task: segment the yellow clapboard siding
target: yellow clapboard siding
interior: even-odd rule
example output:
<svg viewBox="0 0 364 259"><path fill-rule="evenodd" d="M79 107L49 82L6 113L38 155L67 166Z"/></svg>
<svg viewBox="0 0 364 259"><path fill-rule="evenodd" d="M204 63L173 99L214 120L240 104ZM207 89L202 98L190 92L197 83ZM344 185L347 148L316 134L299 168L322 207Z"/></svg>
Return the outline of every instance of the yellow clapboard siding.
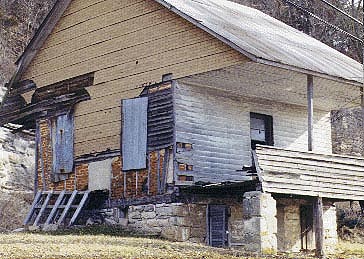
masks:
<svg viewBox="0 0 364 259"><path fill-rule="evenodd" d="M110 109L95 111L97 112L81 115L76 115L75 118L75 126L74 124L75 130L76 130L85 128L98 125L121 120L120 108L119 107L115 107Z"/></svg>
<svg viewBox="0 0 364 259"><path fill-rule="evenodd" d="M39 64L37 59L34 63L33 69L29 69L27 72L27 77L36 77L34 76L45 74L62 69L66 66L72 66L100 57L107 55L111 56L124 55L128 50L125 49L134 47L139 48L145 48L149 45L153 44L162 44L167 41L160 39L161 36L156 33L154 34L150 34L144 33L148 30L141 30L133 33L111 39L111 40L92 45L74 52L40 63ZM171 24L168 22L156 25L153 30L159 31L163 31L163 36L171 39L169 42L173 40L178 40L178 37L187 37L186 28L179 29L182 25L181 21L177 21ZM114 64L109 62L105 65L110 66ZM97 66L101 69L100 64L97 60ZM139 52L135 55L142 56ZM176 45L172 45L168 46L171 48ZM191 25L190 30L194 28ZM167 45L165 49L169 49ZM147 50L144 54L148 54Z"/></svg>
<svg viewBox="0 0 364 259"><path fill-rule="evenodd" d="M105 0L88 0L86 1L72 1L68 8L67 9L64 13L63 16L66 16L79 11L88 7L96 4L102 2L107 1Z"/></svg>
<svg viewBox="0 0 364 259"><path fill-rule="evenodd" d="M75 13L65 16L59 22L54 30L55 33L66 29L89 20L99 17L106 14L132 5L137 2L134 0L108 0L92 5ZM137 1L141 2L144 0L139 0Z"/></svg>
<svg viewBox="0 0 364 259"><path fill-rule="evenodd" d="M120 106L120 100L136 97L143 91L142 85L161 81L161 76L170 72L174 74L176 78L187 76L196 73L200 73L221 68L235 63L237 64L243 62L243 58L239 59L236 55L236 51L229 51L194 60L191 60L187 62L145 71L139 74L92 86L88 88L88 92L91 94L92 100L78 104L76 111L76 116L87 114L100 110L110 109L111 108Z"/></svg>
<svg viewBox="0 0 364 259"><path fill-rule="evenodd" d="M65 17L57 27L66 26L62 31L52 33L25 75L24 79L32 78L36 82L38 87L44 86L90 72L95 72L94 85L87 88L92 100L79 103L75 107L75 151L76 157L95 152L120 149L120 142L121 115L120 108L121 100L139 96L146 84L160 82L163 74L173 73L174 79L218 69L245 62L246 58L236 51L153 1L127 0L134 5L116 10L117 4L110 1L90 1L89 5L78 3L82 0L74 0L71 6L73 11L67 10ZM100 17L85 10L97 10L96 6L105 6ZM80 24L81 19L89 19Z"/></svg>
<svg viewBox="0 0 364 259"><path fill-rule="evenodd" d="M75 130L75 143L83 142L91 140L99 139L104 137L108 137L116 135L115 133L119 132L118 135L120 135L121 124L119 120L115 122L110 122L103 124L98 125L89 127L88 128L78 129Z"/></svg>
<svg viewBox="0 0 364 259"><path fill-rule="evenodd" d="M105 137L101 139L95 140L79 143L75 143L74 148L74 152L75 158L79 157L82 155L105 151L108 149L111 150L116 150L120 149L120 136L112 136L110 137Z"/></svg>
<svg viewBox="0 0 364 259"><path fill-rule="evenodd" d="M156 68L186 62L193 59L204 57L218 53L228 51L228 48L220 42L212 41L207 41L206 44L196 43L198 44L193 44L177 49L182 54L176 55L176 50L169 51L159 55L158 59L154 56L138 59L138 65L134 62L130 62L113 67L103 70L99 71L95 76L95 84L112 80L125 77L134 74L141 73L150 69L151 68Z"/></svg>
<svg viewBox="0 0 364 259"><path fill-rule="evenodd" d="M68 53L74 52L78 50L83 49L89 46L97 44L115 38L144 29L144 30L159 24L169 21L173 20L177 20L185 22L183 19L170 12L166 12L162 9L163 10L159 10L121 22L115 24L97 31L92 32L73 39L73 40L64 42L60 44L52 46L47 48L43 48L41 52L37 55L35 60L34 65L62 56Z"/></svg>
<svg viewBox="0 0 364 259"><path fill-rule="evenodd" d="M125 21L134 17L140 16L148 12L152 12L161 9L161 6L154 2L146 1L141 2L137 2L136 4L117 10L87 21L69 28L67 30L63 30L53 34L45 43L43 47L47 48L48 47L59 44L59 43L68 41L80 36L112 25L122 21ZM57 31L57 25L55 29Z"/></svg>
<svg viewBox="0 0 364 259"><path fill-rule="evenodd" d="M143 89L139 88L140 89L123 90L125 91L118 94L120 95L108 95L107 97L103 98L94 98L88 101L82 102L76 105L74 116L79 119L83 115L84 115L117 107L120 107L121 99L123 99L119 97L122 97L126 99L131 98L133 98L140 95L140 94ZM96 116L92 119L97 120Z"/></svg>
<svg viewBox="0 0 364 259"><path fill-rule="evenodd" d="M160 80L162 74L165 74L171 71L179 71L175 73L176 77L182 77L196 73L200 73L224 67L235 62L240 63L244 61L241 55L237 58L237 53L231 49L230 51L202 58L198 60L193 60L185 63L181 63L171 66L143 73L135 76L113 81L108 83L92 87L97 87L102 90L104 87L116 89L121 88L121 86L128 86L140 83L141 82L155 82ZM76 114L81 115L77 118L82 118L81 114L86 115L92 112L96 112L98 110L111 109L109 108L120 110L120 100L136 97L140 94L143 88L139 88L133 91L122 92L116 93L99 98L96 98L90 101L80 103L76 109ZM94 151L96 147L98 152L108 149L112 150L120 146L120 128L118 127L113 129L114 141L118 142L106 145L103 138L93 140L91 147L89 147L90 143L88 141L77 144L79 151L78 155L86 154ZM98 96L96 90L95 90L92 92ZM97 116L92 117L97 121ZM75 138L77 133L76 131Z"/></svg>
<svg viewBox="0 0 364 259"><path fill-rule="evenodd" d="M211 40L199 43L198 39L181 37L180 35L188 35L188 31L180 34L174 35L168 38L168 40L154 41L147 45L140 45L103 56L88 60L81 63L63 68L62 69L31 78L40 87L80 75L93 71L101 71L95 75L95 84L97 84L125 76L135 74L150 68L165 66L198 58L225 51L230 49L222 43ZM166 46L160 50L158 46ZM118 74L122 68L122 75ZM195 43L190 44L190 41Z"/></svg>

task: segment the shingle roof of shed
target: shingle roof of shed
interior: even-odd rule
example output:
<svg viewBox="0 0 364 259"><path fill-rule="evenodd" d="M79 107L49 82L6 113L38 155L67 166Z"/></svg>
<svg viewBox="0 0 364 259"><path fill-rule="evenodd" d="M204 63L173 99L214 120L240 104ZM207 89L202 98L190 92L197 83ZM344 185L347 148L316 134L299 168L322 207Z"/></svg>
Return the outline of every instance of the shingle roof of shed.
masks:
<svg viewBox="0 0 364 259"><path fill-rule="evenodd" d="M359 82L363 82L363 68L361 64L319 41L267 15L262 12L255 9L225 0L155 0L190 21L224 41L256 62L278 64L285 65L290 68L297 68L315 72L340 78Z"/></svg>

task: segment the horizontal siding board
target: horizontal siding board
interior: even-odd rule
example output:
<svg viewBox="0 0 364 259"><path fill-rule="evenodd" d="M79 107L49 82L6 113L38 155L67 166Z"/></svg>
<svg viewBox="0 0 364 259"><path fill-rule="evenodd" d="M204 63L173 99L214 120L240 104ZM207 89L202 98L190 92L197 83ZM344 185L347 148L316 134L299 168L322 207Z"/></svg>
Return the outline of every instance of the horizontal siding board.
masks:
<svg viewBox="0 0 364 259"><path fill-rule="evenodd" d="M319 167L323 167L335 169L349 170L358 171L364 172L364 171L360 166L364 164L357 163L357 161L353 159L352 163L350 165L350 161L345 161L345 163L341 163L344 161L337 160L333 160L325 159L324 157L320 156L312 156L312 158L302 157L301 154L297 153L295 157L288 157L284 154L283 153L281 157L277 154L273 154L261 155L260 158L264 160L274 161L278 162L287 163L293 163L297 162L297 156L299 156L300 157L299 164L302 165L314 166Z"/></svg>
<svg viewBox="0 0 364 259"><path fill-rule="evenodd" d="M64 15L55 28L54 33L61 31L85 22L107 14L111 12L117 11L126 7L134 5L143 1L141 0L137 1L133 0L108 0L101 2L90 5L83 9L79 9L76 13Z"/></svg>
<svg viewBox="0 0 364 259"><path fill-rule="evenodd" d="M245 159L243 142L236 142L236 139L244 139L244 121L239 119L231 120L230 113L234 114L235 112L232 107L224 103L219 102L219 98L217 98L212 95L194 94L192 89L189 93L191 87L178 84L176 88L175 100L176 110L176 134L177 142L191 143L193 147L192 151L177 152L176 159L179 162L193 165L193 172L187 172L194 176L194 181L217 182L240 180L243 178L242 173L236 170L241 170ZM233 149L237 156L225 156ZM187 171L179 171L178 174L185 174ZM208 152L209 148L213 148L216 147L216 149ZM210 117L210 113L215 114ZM184 100L188 99L187 104ZM219 93L215 93L217 97Z"/></svg>
<svg viewBox="0 0 364 259"><path fill-rule="evenodd" d="M98 139L80 142L79 143L75 143L75 157L77 158L83 155L96 153L101 152L108 150L120 150L120 135L118 134L119 135L115 135L108 137L103 137Z"/></svg>
<svg viewBox="0 0 364 259"><path fill-rule="evenodd" d="M299 176L297 173L298 170L305 170L305 175L310 176L329 178L335 179L342 180L361 181L362 177L361 174L353 173L351 174L343 173L343 170L339 170L331 169L323 170L323 167L319 168L313 166L310 168L304 167L299 164L289 165L285 164L283 166L281 162L274 163L265 161L260 161L259 164L267 170L272 173L281 174L294 174Z"/></svg>
<svg viewBox="0 0 364 259"><path fill-rule="evenodd" d="M55 57L54 59L49 59L46 61L38 62L34 69L30 69L27 74L28 76L35 77L65 68L66 66L74 66L78 64L84 63L89 60L95 60L95 62L100 61L96 58L106 56L122 55L130 48L139 50L147 45L155 46L156 43L162 44L162 40L167 41L163 37L161 40L160 35L147 35L148 27L143 30L134 32L134 33L124 35L120 37L116 37L106 41L99 42L76 51L70 52L64 55ZM178 35L183 37L182 33L186 31L186 29L181 27L179 23L170 26L170 21L156 25L154 29L164 31L165 35L164 37L172 37L172 35ZM139 58L143 57L142 53L141 51ZM110 60L109 66L113 65ZM134 58L131 56L130 60ZM173 46L171 43L171 49ZM168 50L167 46L165 50Z"/></svg>
<svg viewBox="0 0 364 259"><path fill-rule="evenodd" d="M269 192L286 193L289 191L293 194L311 193L311 195L329 198L333 198L353 200L364 196L364 159L352 157L344 157L336 155L322 154L318 154L311 152L296 151L269 147L257 147L257 154L259 166L263 171L263 186L264 190Z"/></svg>
<svg viewBox="0 0 364 259"><path fill-rule="evenodd" d="M119 129L120 133L121 125L120 121L114 121L116 122L107 123L81 129L76 130L75 136L77 136L75 139L75 143L83 142L85 141L98 139L99 138L113 136L115 131L115 129Z"/></svg>
<svg viewBox="0 0 364 259"><path fill-rule="evenodd" d="M110 39L121 37L125 35L144 30L147 30L159 24L174 20L178 18L174 15L163 10L157 10L155 11L149 12L143 15L139 15L124 21L118 21L114 24L110 26L102 28L99 30L84 34L69 41L66 41L49 47L45 46L41 53L36 57L36 63L41 63L51 59L66 55L99 43L112 40Z"/></svg>
<svg viewBox="0 0 364 259"><path fill-rule="evenodd" d="M75 12L79 11L88 7L96 4L102 2L107 1L105 0L90 0L86 1L72 1L71 3L65 12L64 12L63 16L66 16Z"/></svg>
<svg viewBox="0 0 364 259"><path fill-rule="evenodd" d="M269 185L269 189L271 193L276 193L287 194L292 195L294 189L294 191L295 195L311 196L316 197L322 195L321 193L311 191L299 188L295 189L290 186L286 188L281 186L276 187L278 186L271 184L273 185ZM364 200L364 195L359 194L355 195L340 194L336 193L328 192L327 195L328 196L333 199L348 200ZM263 184L263 188L268 188L268 186L266 183L264 186Z"/></svg>
<svg viewBox="0 0 364 259"><path fill-rule="evenodd" d="M125 8L110 12L101 16L96 19L92 19L85 22L69 28L69 29L58 32L53 34L44 47L46 47L61 43L62 42L71 41L75 38L89 33L95 31L97 31L103 28L108 27L116 23L116 22L125 21L134 17L142 15L149 11L149 12L161 9L161 6L153 2L155 1L144 1L142 2L138 2L134 5L129 6L129 8ZM55 29L57 30L57 25Z"/></svg>
<svg viewBox="0 0 364 259"><path fill-rule="evenodd" d="M96 128L101 125L98 121L103 111L111 111L111 115L101 118L102 124L108 125L118 122L120 118L117 114L120 110L120 100L137 97L147 84L159 82L163 74L173 73L174 78L179 78L209 71L244 62L247 60L240 53L221 43L210 35L196 28L188 22L153 1L143 1L135 0L133 5L116 10L113 6L118 3L107 1L101 1L99 5L97 0L86 1L74 0L65 14L64 19L50 36L25 74L24 79L33 75L38 88L69 78L91 72L95 73L94 85L87 88L92 100L77 104L75 108L75 137L77 141L75 145L75 153L77 157L91 153L120 149L120 126L107 129L105 136L100 134L85 141L82 137L88 129ZM96 6L106 6L110 7L102 9L103 15L96 17ZM76 21L77 15L85 22L72 24L72 20ZM122 46L128 48L121 52ZM137 43L137 39L146 39ZM89 14L86 10L93 10ZM114 43L109 45L103 42ZM74 63L83 60L76 65Z"/></svg>

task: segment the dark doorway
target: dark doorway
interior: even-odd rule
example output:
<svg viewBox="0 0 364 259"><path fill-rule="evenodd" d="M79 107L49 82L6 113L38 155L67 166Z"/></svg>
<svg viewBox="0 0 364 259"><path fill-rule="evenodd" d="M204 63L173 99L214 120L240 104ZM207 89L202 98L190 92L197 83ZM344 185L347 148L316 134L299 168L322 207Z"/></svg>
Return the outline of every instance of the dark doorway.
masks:
<svg viewBox="0 0 364 259"><path fill-rule="evenodd" d="M208 208L208 242L210 246L217 247L223 247L228 246L228 207L225 205L209 205Z"/></svg>
<svg viewBox="0 0 364 259"><path fill-rule="evenodd" d="M302 205L300 208L300 212L301 232L301 249L305 251L312 250L316 249L315 248L314 236L313 219L313 206L311 205Z"/></svg>

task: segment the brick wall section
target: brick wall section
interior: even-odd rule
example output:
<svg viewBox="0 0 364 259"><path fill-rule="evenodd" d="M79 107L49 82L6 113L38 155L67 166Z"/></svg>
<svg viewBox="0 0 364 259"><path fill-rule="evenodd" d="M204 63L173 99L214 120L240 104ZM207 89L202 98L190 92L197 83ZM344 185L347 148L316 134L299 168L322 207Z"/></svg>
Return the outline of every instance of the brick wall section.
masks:
<svg viewBox="0 0 364 259"><path fill-rule="evenodd" d="M364 124L364 108L353 108L351 109L342 109L337 111L333 111L331 116L332 126L332 133L333 153L345 155L364 156L364 132L363 128Z"/></svg>
<svg viewBox="0 0 364 259"><path fill-rule="evenodd" d="M146 190L143 191L143 185L147 184L148 178L148 169L138 170L134 170L126 172L122 171L122 160L120 156L118 159L113 162L112 167L111 199L133 198L146 196L148 194ZM162 150L161 151L155 151L150 153L150 188L149 195L153 196L158 194L158 152L159 152L160 156L159 161L159 179L161 180L163 176L164 152L166 151ZM124 193L124 173L126 174L126 189Z"/></svg>
<svg viewBox="0 0 364 259"><path fill-rule="evenodd" d="M69 178L67 180L54 183L51 178L52 168L52 162L53 158L52 153L52 146L50 134L50 128L47 120L41 120L39 125L40 131L41 140L38 144L38 150L40 153L40 145L42 145L42 153L38 155L38 190L50 190L61 191L63 190L72 191L76 189L80 191L87 190L88 188L88 164L82 164L75 166L75 173L69 174ZM43 160L43 164L44 168L42 173L42 164L41 159ZM44 180L42 176L44 172Z"/></svg>
<svg viewBox="0 0 364 259"><path fill-rule="evenodd" d="M42 145L42 154L39 154L39 158L42 158L44 167L43 173L41 159L38 160L38 186L39 190L51 190L60 191L65 189L71 191L76 189L80 191L87 190L88 188L88 164L80 164L75 166L75 172L70 174L67 180L54 183L51 178L52 168L52 146L50 134L50 128L47 120L42 120L40 123L40 130L41 140L37 147L40 152L40 145ZM147 195L147 191L143 190L143 186L148 180L148 169L126 172L126 191L124 196L124 174L122 171L122 160L119 156L112 164L111 198L114 199L142 197ZM150 182L150 195L158 195L158 178L157 174L158 170L158 151L159 153L159 179L162 179L163 175L163 167L165 150L155 151L150 153L150 173L151 177ZM44 180L42 175L44 172Z"/></svg>
<svg viewBox="0 0 364 259"><path fill-rule="evenodd" d="M111 194L111 198L114 199L119 199L122 197L123 193L123 182L124 180L122 170L121 172L122 161L121 157L118 157L112 164L112 171Z"/></svg>

